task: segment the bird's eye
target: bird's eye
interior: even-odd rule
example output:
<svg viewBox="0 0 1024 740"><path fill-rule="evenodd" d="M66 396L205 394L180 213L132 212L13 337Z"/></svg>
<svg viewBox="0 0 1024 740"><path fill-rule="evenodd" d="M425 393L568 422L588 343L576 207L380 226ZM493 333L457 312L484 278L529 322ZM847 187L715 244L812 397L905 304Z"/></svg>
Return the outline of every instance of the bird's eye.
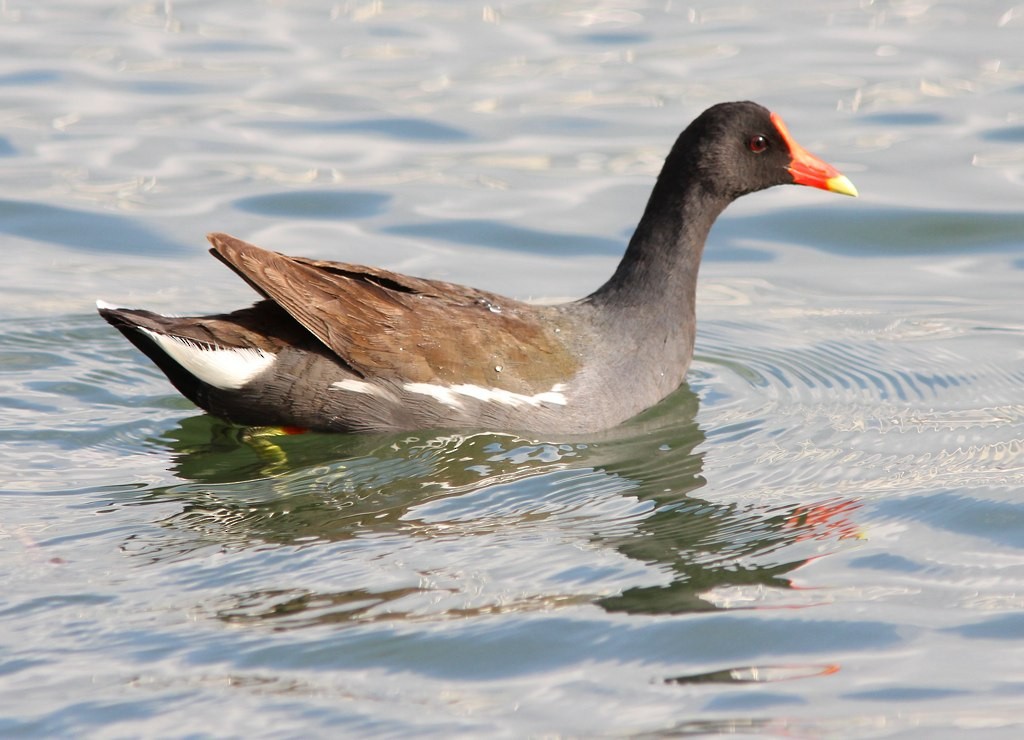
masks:
<svg viewBox="0 0 1024 740"><path fill-rule="evenodd" d="M768 147L768 139L763 135L759 134L751 137L747 144L750 151L756 154L759 154L765 151Z"/></svg>

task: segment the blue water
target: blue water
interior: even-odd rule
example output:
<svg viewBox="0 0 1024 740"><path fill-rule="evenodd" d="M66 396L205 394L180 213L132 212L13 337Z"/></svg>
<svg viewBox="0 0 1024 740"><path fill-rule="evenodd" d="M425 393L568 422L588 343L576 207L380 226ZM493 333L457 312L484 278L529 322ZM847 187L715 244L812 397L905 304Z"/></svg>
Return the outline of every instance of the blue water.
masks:
<svg viewBox="0 0 1024 740"><path fill-rule="evenodd" d="M0 3L0 318L0 734L38 736L519 736L1018 737L1024 729L1024 132L1024 12L1009 3L548 3L106 3ZM686 388L622 428L584 438L538 439L499 434L263 437L201 414L92 310L95 298L176 313L230 310L254 300L250 289L205 253L204 233L221 230L290 254L372 264L540 300L585 295L610 275L674 136L705 106L747 97L776 109L803 145L844 170L863 194L857 201L803 188L779 188L740 200L716 225L701 274L697 355Z"/></svg>

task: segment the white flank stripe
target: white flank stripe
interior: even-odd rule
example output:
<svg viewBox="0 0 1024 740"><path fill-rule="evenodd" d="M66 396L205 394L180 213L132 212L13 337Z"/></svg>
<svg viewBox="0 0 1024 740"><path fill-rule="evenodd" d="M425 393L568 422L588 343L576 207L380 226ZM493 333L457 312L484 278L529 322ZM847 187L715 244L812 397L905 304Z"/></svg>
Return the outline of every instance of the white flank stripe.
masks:
<svg viewBox="0 0 1024 740"><path fill-rule="evenodd" d="M543 403L563 406L567 404L568 400L566 396L563 392L565 388L564 384L556 384L548 391L528 397L537 403Z"/></svg>
<svg viewBox="0 0 1024 740"><path fill-rule="evenodd" d="M254 348L228 348L209 345L180 337L158 333L139 326L141 331L151 338L175 361L200 380L221 390L237 390L271 367L276 361L276 355Z"/></svg>
<svg viewBox="0 0 1024 740"><path fill-rule="evenodd" d="M411 383L403 386L407 392L431 396L440 402L454 408L460 408L464 405L457 396L470 397L486 403L497 403L514 407L525 405L538 406L542 404L557 405L567 405L567 399L563 392L565 386L557 383L548 391L530 396L500 389L487 388L471 384L462 384L451 386L446 386L424 383Z"/></svg>
<svg viewBox="0 0 1024 740"><path fill-rule="evenodd" d="M454 394L452 388L435 384L423 383L407 383L403 385L404 390L410 393L425 395L432 397L436 400L443 404L453 408L462 408L463 404Z"/></svg>
<svg viewBox="0 0 1024 740"><path fill-rule="evenodd" d="M352 378L350 378L330 384L332 389L370 395L382 398L389 399L393 396L385 389L371 383Z"/></svg>

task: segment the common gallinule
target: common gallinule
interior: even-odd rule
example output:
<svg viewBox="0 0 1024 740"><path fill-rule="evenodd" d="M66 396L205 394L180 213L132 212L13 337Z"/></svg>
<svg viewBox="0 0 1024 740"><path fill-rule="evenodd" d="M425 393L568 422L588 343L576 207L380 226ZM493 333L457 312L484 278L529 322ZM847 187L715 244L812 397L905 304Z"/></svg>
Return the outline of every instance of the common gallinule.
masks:
<svg viewBox="0 0 1024 740"><path fill-rule="evenodd" d="M694 349L696 280L706 238L718 214L737 197L776 185L794 183L856 196L856 188L843 174L798 146L779 117L753 102L735 102L711 106L682 132L667 158L635 232L614 275L593 294L571 303L536 306L468 287L402 275L377 268L286 256L223 234L210 234L211 252L265 297L253 306L227 314L182 318L97 303L100 314L156 363L180 392L209 413L241 424L284 426L326 431L374 431L440 428L504 430L543 433L582 433L612 427L658 402L682 384Z"/></svg>

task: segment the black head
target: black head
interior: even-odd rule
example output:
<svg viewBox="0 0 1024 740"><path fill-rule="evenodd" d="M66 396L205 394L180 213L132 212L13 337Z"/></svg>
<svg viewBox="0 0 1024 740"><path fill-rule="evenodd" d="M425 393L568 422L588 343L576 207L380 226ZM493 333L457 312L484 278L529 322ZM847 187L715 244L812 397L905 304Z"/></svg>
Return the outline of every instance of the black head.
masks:
<svg viewBox="0 0 1024 740"><path fill-rule="evenodd" d="M706 110L680 135L667 161L662 177L696 178L709 195L731 200L748 193L782 184L801 184L856 196L854 185L834 168L805 151L790 135L780 117L758 104L747 101L717 104Z"/></svg>

